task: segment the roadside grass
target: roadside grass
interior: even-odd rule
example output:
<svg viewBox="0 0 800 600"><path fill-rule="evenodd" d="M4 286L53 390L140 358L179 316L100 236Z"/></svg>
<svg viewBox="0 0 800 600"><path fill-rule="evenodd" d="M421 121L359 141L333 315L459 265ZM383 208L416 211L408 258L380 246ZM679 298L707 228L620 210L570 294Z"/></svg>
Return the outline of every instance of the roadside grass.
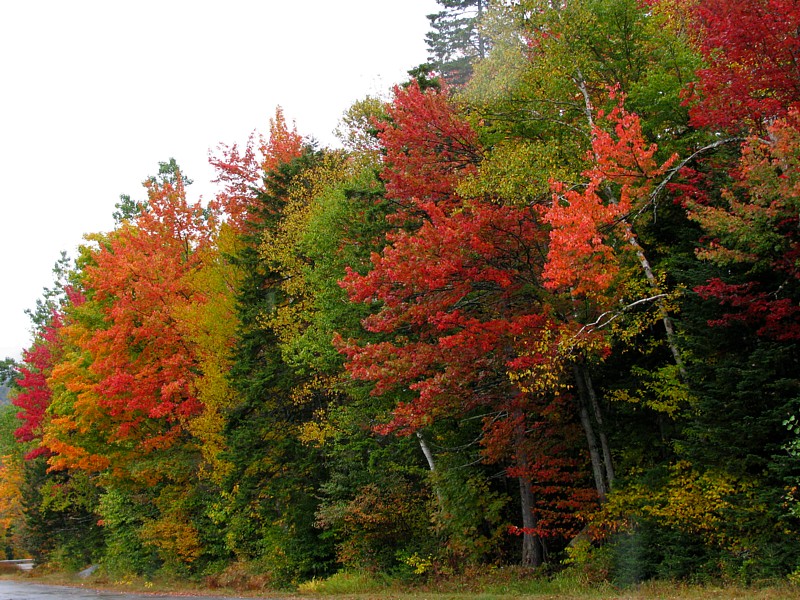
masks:
<svg viewBox="0 0 800 600"><path fill-rule="evenodd" d="M591 582L581 575L566 571L547 577L536 577L521 569L507 568L432 581L401 584L381 576L352 572L340 572L327 579L308 582L298 587L297 594L302 598L336 598L340 600L366 600L379 599L410 600L414 599L447 600L688 600L796 600L800 597L800 587L786 583L747 587L732 585L697 585L659 581L623 588L616 587L606 582Z"/></svg>
<svg viewBox="0 0 800 600"><path fill-rule="evenodd" d="M658 581L620 588L605 582L592 582L580 574L568 570L551 576L536 576L525 570L513 567L484 570L457 576L420 578L390 578L384 575L344 570L328 578L302 583L293 591L276 591L252 582L227 586L211 585L172 578L124 578L116 579L105 576L83 578L63 573L27 573L0 571L0 578L22 580L44 584L77 586L122 592L172 595L176 596L203 595L294 600L334 599L339 600L794 600L800 599L800 586L789 583L774 583L747 587L733 584L689 584Z"/></svg>

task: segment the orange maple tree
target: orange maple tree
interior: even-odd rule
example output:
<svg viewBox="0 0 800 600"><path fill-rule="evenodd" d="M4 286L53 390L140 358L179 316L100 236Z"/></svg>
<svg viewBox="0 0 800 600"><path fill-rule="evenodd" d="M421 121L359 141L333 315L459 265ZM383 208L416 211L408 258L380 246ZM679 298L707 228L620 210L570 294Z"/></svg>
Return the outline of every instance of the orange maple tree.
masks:
<svg viewBox="0 0 800 600"><path fill-rule="evenodd" d="M123 468L138 456L173 446L185 431L186 421L203 410L193 387L198 361L195 349L186 336L186 325L179 317L182 306L206 302L203 292L192 287L186 277L201 267L214 229L214 219L199 205L186 202L185 182L176 166L147 181L148 204L135 219L122 222L118 229L106 235L87 236L98 244L88 255L80 280L88 302L77 310L84 311L84 323L77 314L66 330L73 350L54 373L54 383L61 385L66 405L59 404L48 439L59 453L50 460L54 467L99 470L108 466ZM101 430L102 440L95 439Z"/></svg>

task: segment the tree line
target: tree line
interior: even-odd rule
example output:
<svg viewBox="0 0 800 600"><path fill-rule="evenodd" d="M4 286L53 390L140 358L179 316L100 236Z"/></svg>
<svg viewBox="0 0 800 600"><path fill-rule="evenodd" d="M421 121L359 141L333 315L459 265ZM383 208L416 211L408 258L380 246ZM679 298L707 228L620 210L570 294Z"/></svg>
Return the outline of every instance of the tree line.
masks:
<svg viewBox="0 0 800 600"><path fill-rule="evenodd" d="M187 200L188 177L169 159L144 183L146 199L119 198L113 231L88 234L75 259L57 262L54 283L31 312L36 338L20 364L2 363L2 385L10 385L13 406L0 407L0 520L8 556L29 555L66 570L97 562L106 573L219 578L238 569L278 587L353 569L412 576L454 573L473 566L515 563L537 568L567 566L595 578L632 583L652 578L752 580L799 577L800 393L800 260L798 212L800 189L800 4L793 0L615 0L523 1L441 0L442 12L431 16L430 60L385 99L366 97L348 108L338 130L342 147L319 147L276 112L267 131L212 156L219 191L205 204Z"/></svg>

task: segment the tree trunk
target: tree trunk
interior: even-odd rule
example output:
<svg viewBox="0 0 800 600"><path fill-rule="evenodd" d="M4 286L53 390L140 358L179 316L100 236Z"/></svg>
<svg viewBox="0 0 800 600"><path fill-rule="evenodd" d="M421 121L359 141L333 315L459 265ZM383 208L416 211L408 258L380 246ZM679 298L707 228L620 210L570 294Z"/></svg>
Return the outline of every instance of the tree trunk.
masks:
<svg viewBox="0 0 800 600"><path fill-rule="evenodd" d="M433 455L428 445L421 432L417 430L416 434L422 451L425 457L431 472L435 474L436 469Z"/></svg>
<svg viewBox="0 0 800 600"><path fill-rule="evenodd" d="M518 424L514 434L516 461L519 474L518 478L520 491L521 508L523 529L522 566L537 567L543 564L545 557L545 547L540 537L532 532L538 523L533 510L533 496L529 479L530 463L527 450L525 446L525 422L523 417Z"/></svg>
<svg viewBox="0 0 800 600"><path fill-rule="evenodd" d="M586 388L593 411L598 430L598 435L604 463L607 486L609 491L613 488L615 477L615 473L610 448L604 426L601 408L594 390L591 376L586 367L581 365L580 370L583 375Z"/></svg>
<svg viewBox="0 0 800 600"><path fill-rule="evenodd" d="M482 19L484 11L484 0L478 0L477 7L477 25L476 27L478 35L478 50L479 58L482 59L486 58L486 49L485 40L481 29L482 25Z"/></svg>
<svg viewBox="0 0 800 600"><path fill-rule="evenodd" d="M419 444L428 464L431 475L431 483L437 498L438 507L440 511L444 511L444 499L440 488L436 479L437 473L433 454L420 430L416 434Z"/></svg>
<svg viewBox="0 0 800 600"><path fill-rule="evenodd" d="M572 366L578 391L578 400L580 420L585 433L589 450L595 484L598 495L601 502L605 502L608 492L608 488L603 464L598 446L598 441L587 405L589 402L586 381L583 376L582 367L576 364Z"/></svg>
<svg viewBox="0 0 800 600"><path fill-rule="evenodd" d="M684 382L688 381L688 376L680 353L676 336L672 320L667 310L665 300L662 298L657 300L657 304L660 316L666 332L667 342L673 357L673 359ZM622 219L625 235L629 244L633 247L648 282L654 293L658 294L660 290L654 273L641 245L640 245L630 224L626 219ZM616 198L610 191L608 193L612 199L612 203L617 203Z"/></svg>
<svg viewBox="0 0 800 600"><path fill-rule="evenodd" d="M543 564L545 557L545 552L543 543L540 537L530 532L536 527L537 521L533 511L533 496L529 481L524 477L519 477L522 518L524 532L523 533L522 565L528 567L537 567Z"/></svg>

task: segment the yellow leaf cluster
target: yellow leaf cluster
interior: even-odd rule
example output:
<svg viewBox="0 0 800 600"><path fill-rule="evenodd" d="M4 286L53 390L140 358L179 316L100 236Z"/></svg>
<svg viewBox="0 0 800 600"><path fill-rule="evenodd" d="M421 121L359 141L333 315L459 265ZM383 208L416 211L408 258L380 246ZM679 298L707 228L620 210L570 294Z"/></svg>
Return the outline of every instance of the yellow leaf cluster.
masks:
<svg viewBox="0 0 800 600"><path fill-rule="evenodd" d="M581 154L577 147L566 149L562 146L537 140L527 140L516 139L499 141L481 164L477 173L468 177L457 187L457 193L464 198L483 197L496 197L504 199L502 203L520 205L547 203L550 196L550 180L567 181L575 180L578 174L564 159L564 153Z"/></svg>
<svg viewBox="0 0 800 600"><path fill-rule="evenodd" d="M200 557L202 550L199 534L194 526L184 518L180 520L174 520L178 515L167 515L160 519L149 522L142 527L139 533L144 542L154 546L159 550L159 554L168 562L190 563Z"/></svg>
<svg viewBox="0 0 800 600"><path fill-rule="evenodd" d="M653 516L678 529L694 533L703 532L712 533L716 531L724 517L724 512L733 506L730 500L732 496L745 490L747 487L726 474L718 472L697 473L688 462L682 461L672 466L670 482L662 493L661 502L648 505L647 510Z"/></svg>
<svg viewBox="0 0 800 600"><path fill-rule="evenodd" d="M596 534L610 533L622 529L628 529L637 518L646 517L677 530L702 536L709 543L725 548L735 542L727 536L734 515L743 512L756 513L764 510L753 497L753 485L724 472L715 470L699 472L688 461L679 461L670 467L669 478L663 486L654 488L641 482L630 484L610 494L607 502L591 520Z"/></svg>
<svg viewBox="0 0 800 600"><path fill-rule="evenodd" d="M231 348L235 339L238 323L235 294L242 276L242 271L225 257L239 252L241 240L232 229L223 224L218 233L215 251L206 253L202 267L191 274L190 281L194 288L205 291L206 301L201 303L188 304L180 309L179 318L184 327L187 340L194 344L198 358L199 373L193 383L194 391L203 406L203 411L191 419L185 426L196 439L204 461L200 466L200 477L219 483L229 473L231 465L222 458L226 445L223 432L225 425L225 411L238 403L238 397L229 382Z"/></svg>
<svg viewBox="0 0 800 600"><path fill-rule="evenodd" d="M620 390L610 390L609 395L613 400L646 406L655 411L673 417L677 416L680 411L691 407L693 398L687 384L681 380L679 368L676 364L668 364L651 372L638 368L633 368L632 373L640 377L642 382L637 390L624 389Z"/></svg>
<svg viewBox="0 0 800 600"><path fill-rule="evenodd" d="M21 486L23 482L22 460L19 456L7 455L0 457L0 534L3 539L8 539L11 532L15 531L23 520Z"/></svg>
<svg viewBox="0 0 800 600"><path fill-rule="evenodd" d="M304 423L299 427L298 438L303 444L311 446L322 447L331 439L336 435L336 430L330 422L325 419L325 414L315 414L315 420Z"/></svg>
<svg viewBox="0 0 800 600"><path fill-rule="evenodd" d="M308 224L318 206L315 201L332 185L342 180L348 172L348 164L343 155L337 152L325 156L320 165L307 170L299 181L294 182L289 191L289 197L282 221L275 231L266 231L263 235L259 250L262 259L281 275L281 288L288 300L276 309L262 316L261 325L275 331L281 343L288 344L302 333L308 320L307 315L314 310L314 299L308 288L306 274L310 265L303 249L303 239L309 232Z"/></svg>
<svg viewBox="0 0 800 600"><path fill-rule="evenodd" d="M509 379L525 393L545 393L567 388L563 375L564 371L564 362L558 359L557 349L559 342L559 334L556 330L549 328L543 328L536 337L527 337L518 340L519 356L532 356L541 358L540 362L530 368L507 372Z"/></svg>
<svg viewBox="0 0 800 600"><path fill-rule="evenodd" d="M158 518L146 521L138 533L142 541L157 548L160 555L167 564L190 564L202 555L202 545L198 531L191 521L190 516L185 507L185 499L179 486L169 486L163 490L156 500L156 504L160 509Z"/></svg>

